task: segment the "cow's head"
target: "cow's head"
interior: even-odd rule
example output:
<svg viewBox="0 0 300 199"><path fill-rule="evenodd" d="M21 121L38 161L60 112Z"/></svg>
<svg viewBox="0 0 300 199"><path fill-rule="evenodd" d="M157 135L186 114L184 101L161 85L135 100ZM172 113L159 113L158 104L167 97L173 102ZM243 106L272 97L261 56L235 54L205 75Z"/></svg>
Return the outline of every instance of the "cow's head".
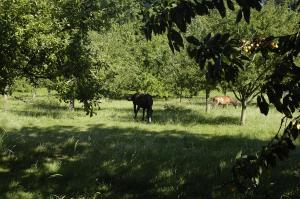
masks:
<svg viewBox="0 0 300 199"><path fill-rule="evenodd" d="M136 97L137 93L134 94L127 97L128 102L129 101L134 101Z"/></svg>
<svg viewBox="0 0 300 199"><path fill-rule="evenodd" d="M232 103L232 104L236 109L239 105L239 102L237 100L233 100Z"/></svg>
<svg viewBox="0 0 300 199"><path fill-rule="evenodd" d="M137 96L141 95L139 93L135 93L135 94L128 96L127 99L129 101L133 101L134 102L137 97Z"/></svg>
<svg viewBox="0 0 300 199"><path fill-rule="evenodd" d="M129 96L125 98L128 100L129 101L133 101L132 95Z"/></svg>

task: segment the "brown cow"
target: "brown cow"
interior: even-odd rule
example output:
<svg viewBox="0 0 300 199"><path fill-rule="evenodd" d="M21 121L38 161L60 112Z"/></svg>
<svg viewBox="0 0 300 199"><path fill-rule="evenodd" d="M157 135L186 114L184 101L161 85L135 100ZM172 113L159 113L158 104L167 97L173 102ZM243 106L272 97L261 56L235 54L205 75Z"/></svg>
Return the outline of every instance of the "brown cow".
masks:
<svg viewBox="0 0 300 199"><path fill-rule="evenodd" d="M223 108L225 105L228 106L228 104L232 104L235 108L239 105L238 104L237 100L234 99L228 96L216 96L212 98L212 99L214 106L215 107L220 104L223 105Z"/></svg>

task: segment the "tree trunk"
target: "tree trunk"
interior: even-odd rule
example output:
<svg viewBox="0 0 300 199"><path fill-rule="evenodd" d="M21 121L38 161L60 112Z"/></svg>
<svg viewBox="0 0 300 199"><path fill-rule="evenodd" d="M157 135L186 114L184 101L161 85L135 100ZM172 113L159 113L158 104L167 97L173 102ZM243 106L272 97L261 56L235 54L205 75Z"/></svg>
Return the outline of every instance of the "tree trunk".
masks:
<svg viewBox="0 0 300 199"><path fill-rule="evenodd" d="M8 107L8 94L4 94L4 110L6 111ZM5 86L4 91L4 93L9 93L9 86Z"/></svg>
<svg viewBox="0 0 300 199"><path fill-rule="evenodd" d="M210 111L209 110L209 104L210 90L207 85L205 92L206 96L206 112Z"/></svg>
<svg viewBox="0 0 300 199"><path fill-rule="evenodd" d="M246 111L247 105L246 100L243 100L242 103L242 109L241 113L240 124L241 126L245 125L246 115Z"/></svg>
<svg viewBox="0 0 300 199"><path fill-rule="evenodd" d="M183 90L181 86L180 91L180 103L182 100L182 91L183 93L182 89Z"/></svg>
<svg viewBox="0 0 300 199"><path fill-rule="evenodd" d="M70 99L69 105L69 109L70 111L74 111L75 109L75 100L74 99Z"/></svg>

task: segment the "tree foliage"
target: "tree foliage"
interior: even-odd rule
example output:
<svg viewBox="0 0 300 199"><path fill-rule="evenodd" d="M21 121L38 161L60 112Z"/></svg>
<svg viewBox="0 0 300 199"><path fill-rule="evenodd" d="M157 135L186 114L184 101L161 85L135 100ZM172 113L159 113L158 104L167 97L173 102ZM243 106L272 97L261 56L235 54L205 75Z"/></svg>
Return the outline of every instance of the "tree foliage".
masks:
<svg viewBox="0 0 300 199"><path fill-rule="evenodd" d="M1 63L1 93L4 93L3 88L12 84L15 77L22 76L29 78L33 82L39 78L51 78L57 73L59 57L57 56L62 52L66 45L66 35L60 32L61 28L62 28L59 23L53 23L52 12L54 6L52 2L44 1L21 1L1 1L0 5L1 13L0 19L1 23Z"/></svg>
<svg viewBox="0 0 300 199"><path fill-rule="evenodd" d="M90 53L96 55L93 62L98 64L98 75L102 76L103 87L106 89L104 96L116 98L124 97L130 93L139 92L147 92L156 97L170 97L178 94L181 86L184 90L184 95L189 97L195 95L200 90L198 67L186 55L180 54L173 56L169 49L166 39L163 36L154 38L151 42L145 40L142 34L134 28L141 25L137 22L133 22L120 25L117 24L113 25L109 32L103 34L94 32L90 34L91 40ZM181 78L183 73L186 78ZM184 71L181 67L185 67Z"/></svg>
<svg viewBox="0 0 300 199"><path fill-rule="evenodd" d="M19 77L25 77L29 79L31 83L37 84L40 78L54 80L60 79L66 82L76 82L76 84L69 84L77 87L68 89L76 91L75 98L83 102L88 113L93 109L92 104L97 101L100 92L98 79L94 78L92 58L89 54L89 32L93 30L103 32L110 28L110 23L123 23L136 17L137 10L133 14L129 13L128 6L133 4L137 9L138 5L135 1L125 0L119 2L112 0L102 1L96 0L80 1L66 0L58 0L42 1L25 0L7 1L5 0L0 2L0 20L1 30L0 43L1 47L0 52L0 61L1 65L0 72L0 93L4 94L10 89L6 89L13 85L15 79ZM66 96L67 90L61 92L63 100Z"/></svg>

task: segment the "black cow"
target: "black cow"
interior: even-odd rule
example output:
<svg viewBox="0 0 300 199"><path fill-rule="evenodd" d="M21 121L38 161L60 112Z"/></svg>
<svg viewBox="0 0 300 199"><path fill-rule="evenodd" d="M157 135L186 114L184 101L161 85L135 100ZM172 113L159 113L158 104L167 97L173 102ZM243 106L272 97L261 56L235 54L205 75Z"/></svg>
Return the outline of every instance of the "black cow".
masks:
<svg viewBox="0 0 300 199"><path fill-rule="evenodd" d="M136 93L126 99L130 100L128 101L133 101L134 109L134 118L138 117L137 116L137 114L140 108L143 108L143 117L142 119L144 120L145 113L145 109L147 109L147 119L149 123L151 122L152 118L152 114L153 110L152 109L153 101L152 96L148 94Z"/></svg>

